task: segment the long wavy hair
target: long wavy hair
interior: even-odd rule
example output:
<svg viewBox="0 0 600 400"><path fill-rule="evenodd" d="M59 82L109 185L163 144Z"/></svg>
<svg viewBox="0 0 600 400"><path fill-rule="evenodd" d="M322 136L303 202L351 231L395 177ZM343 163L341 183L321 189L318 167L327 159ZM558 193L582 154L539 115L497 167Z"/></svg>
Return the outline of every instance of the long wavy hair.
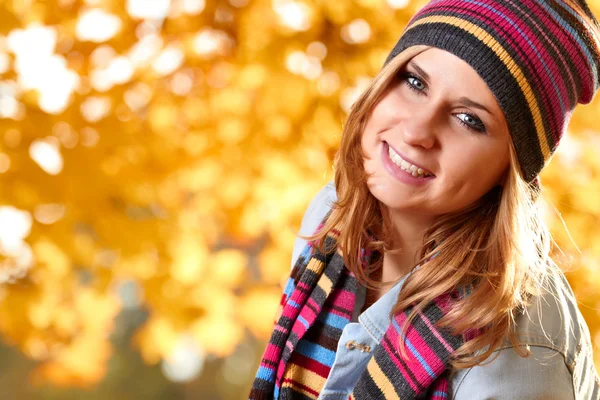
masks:
<svg viewBox="0 0 600 400"><path fill-rule="evenodd" d="M441 295L471 284L471 292L453 303L451 311L438 322L438 326L450 329L453 334L466 336L471 330L481 330L485 333L465 342L453 355L450 363L455 370L481 364L508 339L520 356L527 356L529 352L522 349L513 329L516 316L528 306L531 296L540 294L547 284L552 268L559 268L549 255L554 242L542 217L539 185L523 181L515 151L511 144L509 167L504 177L503 185L494 187L473 204L457 212L439 216L424 236L415 265L423 264L406 279L392 312L394 314L414 306L403 328L404 334L410 322L428 304ZM397 75L400 68L411 58L429 47L420 45L411 47L395 57L377 75L352 106L343 130L340 147L334 158L334 178L337 195L331 214L322 229L311 236L301 236L308 240L314 240L321 252L339 251L343 256L346 266L362 284L373 290L391 284L370 279L369 274L383 266L383 253L401 251L393 247L390 216L368 189L361 138L370 112ZM333 229L339 230L338 249L324 249L325 237ZM366 266L361 248L377 255ZM406 357L406 350L402 342L400 350ZM437 256L429 260L438 251Z"/></svg>

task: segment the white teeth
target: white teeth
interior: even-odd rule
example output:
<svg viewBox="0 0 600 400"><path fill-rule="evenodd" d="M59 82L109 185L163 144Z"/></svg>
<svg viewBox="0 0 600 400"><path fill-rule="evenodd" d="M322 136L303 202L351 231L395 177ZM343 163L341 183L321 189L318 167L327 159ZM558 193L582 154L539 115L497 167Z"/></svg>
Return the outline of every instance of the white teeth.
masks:
<svg viewBox="0 0 600 400"><path fill-rule="evenodd" d="M403 170L409 173L414 177L420 176L425 177L430 176L430 174L426 173L424 170L409 163L401 158L392 148L388 146L388 153L392 161Z"/></svg>

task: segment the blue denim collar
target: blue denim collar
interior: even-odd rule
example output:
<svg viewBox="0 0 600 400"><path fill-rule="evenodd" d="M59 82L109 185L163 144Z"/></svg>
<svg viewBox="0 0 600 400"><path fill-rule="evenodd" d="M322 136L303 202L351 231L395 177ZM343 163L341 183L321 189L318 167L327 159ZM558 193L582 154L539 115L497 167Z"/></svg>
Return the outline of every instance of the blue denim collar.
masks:
<svg viewBox="0 0 600 400"><path fill-rule="evenodd" d="M379 344L391 322L391 313L393 308L397 301L399 294L406 279L422 265L418 265L406 274L386 293L359 315L358 321L370 335Z"/></svg>

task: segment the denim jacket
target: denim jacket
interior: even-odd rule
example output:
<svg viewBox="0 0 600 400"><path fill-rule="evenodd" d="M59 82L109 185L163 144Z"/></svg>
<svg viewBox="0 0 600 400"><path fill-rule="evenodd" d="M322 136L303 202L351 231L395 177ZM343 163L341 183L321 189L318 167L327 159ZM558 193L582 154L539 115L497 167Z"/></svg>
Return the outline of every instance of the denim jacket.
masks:
<svg viewBox="0 0 600 400"><path fill-rule="evenodd" d="M486 361L483 365L455 371L450 383L452 399L461 400L506 399L516 400L553 399L600 400L600 379L595 369L589 329L578 308L574 294L564 275L560 273L552 275L551 280L554 291L534 300L524 315L517 318L516 328L519 340L525 343L532 353L527 357L521 357L507 340L496 352L501 352L493 362ZM351 391L358 375L366 365L371 353L358 351L345 345L352 341L374 347L378 345L381 336L377 332L385 332L389 323L389 311L393 306L406 276L383 296L343 329L334 363L319 399L340 400ZM299 233L305 235L312 234L337 197L333 181L330 181L313 199L304 215ZM306 243L305 240L296 237L292 258L292 267ZM359 301L365 300L359 293Z"/></svg>

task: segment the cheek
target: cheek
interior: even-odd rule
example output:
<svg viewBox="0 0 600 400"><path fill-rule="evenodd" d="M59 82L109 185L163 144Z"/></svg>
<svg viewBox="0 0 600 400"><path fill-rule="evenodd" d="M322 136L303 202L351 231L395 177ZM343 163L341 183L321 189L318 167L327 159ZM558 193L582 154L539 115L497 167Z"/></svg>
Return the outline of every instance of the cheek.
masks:
<svg viewBox="0 0 600 400"><path fill-rule="evenodd" d="M393 116L389 114L389 102L384 98L377 104L374 107L370 113L364 128L362 142L364 149L373 149L378 145L380 133L392 127L397 121Z"/></svg>
<svg viewBox="0 0 600 400"><path fill-rule="evenodd" d="M509 165L509 158L508 153L504 152L503 150L504 144L495 147L491 150L485 152L475 160L476 164L472 165L470 174L477 178L477 182L487 190L498 184L501 177L508 167Z"/></svg>
<svg viewBox="0 0 600 400"><path fill-rule="evenodd" d="M370 135L364 134L362 140L362 147L365 157L363 160L363 165L366 172L370 173L374 173L376 169L376 163L378 158L376 142L376 138L373 137L376 135Z"/></svg>
<svg viewBox="0 0 600 400"><path fill-rule="evenodd" d="M366 123L361 139L361 145L364 151L367 156L371 157L375 156L377 146L379 139L378 131L376 123L370 122L374 120L372 118Z"/></svg>
<svg viewBox="0 0 600 400"><path fill-rule="evenodd" d="M495 185L497 179L501 174L502 165L498 162L498 156L497 152L483 152L474 150L459 153L462 154L479 154L475 157L463 157L449 161L450 165L447 168L449 185L445 188L448 192L453 193L453 197L468 203L476 200L484 194Z"/></svg>

